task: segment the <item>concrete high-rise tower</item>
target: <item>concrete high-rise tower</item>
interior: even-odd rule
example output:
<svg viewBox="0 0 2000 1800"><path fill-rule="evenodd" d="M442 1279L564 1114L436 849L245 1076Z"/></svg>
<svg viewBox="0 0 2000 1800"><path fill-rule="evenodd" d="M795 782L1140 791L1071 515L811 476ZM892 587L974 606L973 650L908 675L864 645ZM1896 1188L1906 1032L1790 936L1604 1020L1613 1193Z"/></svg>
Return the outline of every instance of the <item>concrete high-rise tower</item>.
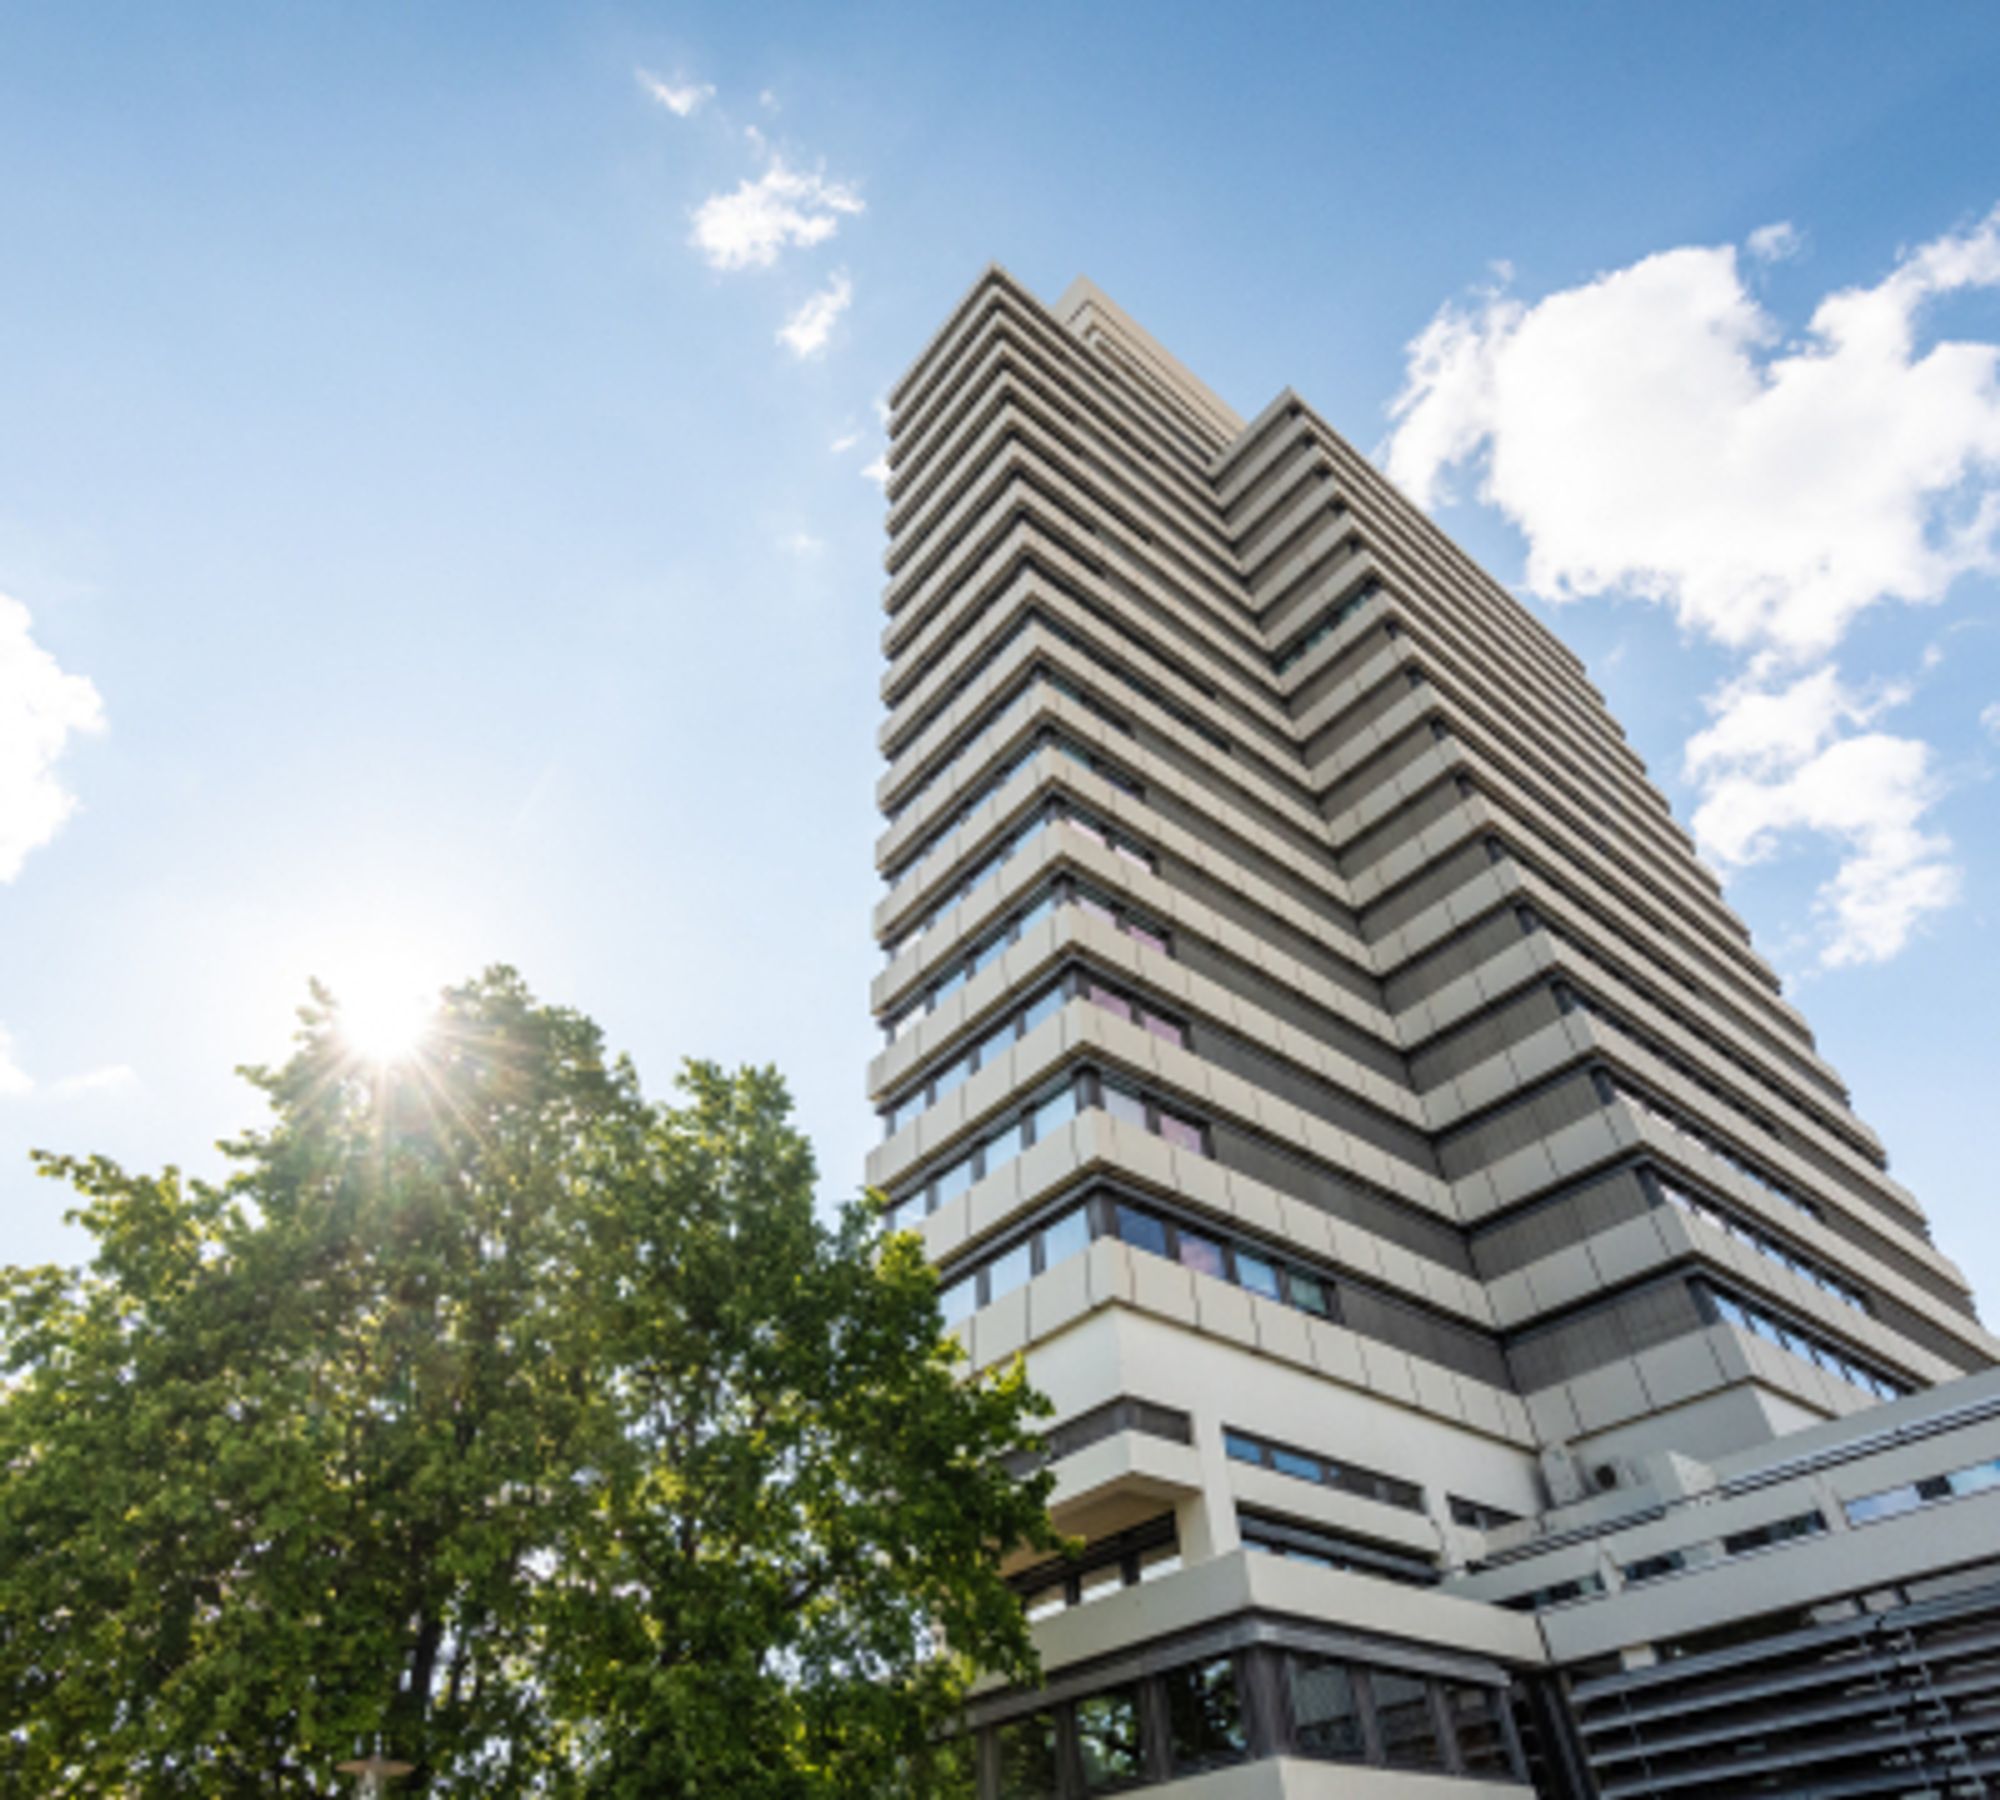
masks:
<svg viewBox="0 0 2000 1800"><path fill-rule="evenodd" d="M1175 1797L1494 1792L1938 1793L2000 1762L1999 1690L1947 1647L2000 1628L2000 1501L1979 1496L2000 1445L2000 1347L1976 1321L1967 1289L1571 653L1289 391L1246 424L1088 282L1048 308L995 268L966 296L893 392L877 1011L886 1041L868 1076L886 1131L869 1172L939 1267L948 1316L980 1366L1020 1354L1055 1405L1056 1522L1087 1545L1074 1562L1014 1571L1046 1664L1044 1690L983 1693L974 1714L987 1800L1158 1786Z"/></svg>

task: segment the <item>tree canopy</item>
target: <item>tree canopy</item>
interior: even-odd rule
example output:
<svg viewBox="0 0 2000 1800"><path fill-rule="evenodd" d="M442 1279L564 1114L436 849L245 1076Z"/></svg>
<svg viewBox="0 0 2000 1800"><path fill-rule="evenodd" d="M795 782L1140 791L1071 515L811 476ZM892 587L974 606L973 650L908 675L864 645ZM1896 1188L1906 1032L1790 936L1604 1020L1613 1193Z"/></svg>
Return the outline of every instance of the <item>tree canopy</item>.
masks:
<svg viewBox="0 0 2000 1800"><path fill-rule="evenodd" d="M945 1793L954 1784L940 1738L977 1670L1033 1678L1026 1624L995 1565L1020 1544L1050 1548L1045 1479L1007 1473L1041 1408L1019 1368L969 1379L940 1325L934 1280L911 1237L885 1236L870 1198L816 1214L814 1161L776 1073L688 1063L671 1104L651 1103L587 1018L538 1003L511 970L447 991L431 1032L407 1060L373 1065L343 1042L336 1006L318 991L289 1062L245 1071L272 1109L266 1128L229 1145L226 1179L130 1173L104 1158L40 1157L44 1172L74 1185L95 1252L87 1267L0 1271L0 1790L53 1794L322 1795L346 1790L331 1768L366 1743L416 1765L409 1793L822 1797Z"/></svg>

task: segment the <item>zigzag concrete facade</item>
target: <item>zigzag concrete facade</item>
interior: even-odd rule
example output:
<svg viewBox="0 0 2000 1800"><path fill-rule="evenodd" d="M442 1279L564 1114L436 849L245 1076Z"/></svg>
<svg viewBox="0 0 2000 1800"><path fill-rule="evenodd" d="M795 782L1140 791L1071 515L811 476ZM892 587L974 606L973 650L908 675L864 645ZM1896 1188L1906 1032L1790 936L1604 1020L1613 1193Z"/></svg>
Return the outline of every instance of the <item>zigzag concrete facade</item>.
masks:
<svg viewBox="0 0 2000 1800"><path fill-rule="evenodd" d="M2000 1354L1953 1266L1571 653L1289 391L1246 423L1086 281L1048 307L996 268L979 279L892 393L877 934L887 957L871 996L886 1041L868 1076L886 1131L868 1173L938 1266L948 1315L979 1367L1021 1355L1052 1401L1057 1523L1088 1546L1073 1563L1012 1571L1037 1630L1048 1686L980 1695L973 1720L984 1800L1150 1788L1178 1796L1667 1793L1747 1750L1717 1719L1744 1644L1943 1603L1923 1585L2000 1547L2000 1508L1974 1471L2000 1453ZM1829 1787L1746 1773L1744 1792L1922 1792L1932 1763L1969 1770L1982 1741L1944 1701L1958 1748L1927 1749L1924 1725L1813 1737ZM1953 1530L1927 1501L1850 1517L1849 1501L1944 1479ZM1770 1707L1745 1701L1743 1730L1770 1739Z"/></svg>

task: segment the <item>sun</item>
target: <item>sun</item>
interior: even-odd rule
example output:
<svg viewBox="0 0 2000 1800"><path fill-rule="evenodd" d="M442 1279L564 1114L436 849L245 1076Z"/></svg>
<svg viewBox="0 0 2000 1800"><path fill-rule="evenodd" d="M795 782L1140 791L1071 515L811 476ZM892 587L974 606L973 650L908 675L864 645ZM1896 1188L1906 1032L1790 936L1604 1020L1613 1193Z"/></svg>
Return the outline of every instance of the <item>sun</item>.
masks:
<svg viewBox="0 0 2000 1800"><path fill-rule="evenodd" d="M439 1003L437 985L418 976L404 959L391 956L358 959L329 983L335 1002L340 1040L357 1056L376 1065L406 1061L415 1054L437 1022Z"/></svg>

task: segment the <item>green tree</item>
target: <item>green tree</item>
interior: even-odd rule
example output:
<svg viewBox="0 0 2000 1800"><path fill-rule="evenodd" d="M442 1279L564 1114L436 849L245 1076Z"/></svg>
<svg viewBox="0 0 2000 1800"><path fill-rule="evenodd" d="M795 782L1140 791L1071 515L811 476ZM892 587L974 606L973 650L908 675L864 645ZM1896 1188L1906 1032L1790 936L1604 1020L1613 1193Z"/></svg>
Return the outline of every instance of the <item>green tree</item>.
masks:
<svg viewBox="0 0 2000 1800"><path fill-rule="evenodd" d="M688 1064L674 1105L650 1104L586 1018L538 1004L510 970L446 993L432 1031L408 1060L375 1067L350 1052L329 996L318 993L289 1062L245 1072L271 1103L269 1128L231 1144L226 1181L132 1174L101 1158L41 1157L44 1172L74 1184L95 1252L87 1268L0 1272L0 1791L57 1795L317 1795L341 1790L331 1765L374 1739L417 1766L409 1792L769 1797L780 1800L942 1793L954 1782L940 1740L977 1670L1033 1678L1026 1626L995 1565L1018 1545L1050 1548L1045 1481L1005 1473L1042 1407L1017 1369L969 1380L941 1330L933 1278L911 1237L884 1237L872 1199L817 1217L813 1160L776 1074Z"/></svg>

